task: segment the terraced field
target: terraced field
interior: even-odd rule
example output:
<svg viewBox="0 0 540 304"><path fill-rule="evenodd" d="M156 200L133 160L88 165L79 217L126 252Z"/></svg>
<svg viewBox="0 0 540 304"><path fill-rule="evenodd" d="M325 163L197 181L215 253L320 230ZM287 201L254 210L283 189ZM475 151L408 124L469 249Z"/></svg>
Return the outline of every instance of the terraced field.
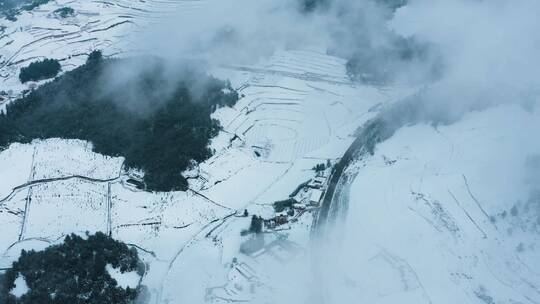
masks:
<svg viewBox="0 0 540 304"><path fill-rule="evenodd" d="M263 297L264 293L244 294L237 291L232 281L223 281L231 261L237 255L241 240L238 232L249 225L248 218L240 216L246 208L250 214L273 215L270 203L286 198L297 186L313 176L312 168L317 164L341 157L353 140L354 130L376 114L375 110L412 92L415 88L399 87L378 88L351 84L345 73L345 60L330 56L317 49L279 50L270 57L251 65L224 65L213 67L210 72L217 77L229 80L242 97L234 107L219 109L214 115L224 128L210 146L216 151L213 157L188 172L190 189L185 192L151 193L138 190L128 184L129 172L124 171L122 158L112 158L93 153L89 144L81 141L51 139L24 145L15 144L0 153L0 224L3 228L0 244L0 268L7 267L16 259L21 249L39 249L56 242L70 232L103 231L137 248L150 268L142 283L149 287L152 302L189 303L195 299L217 301L240 300L252 297ZM139 52L134 35L174 11L181 11L186 15L203 10L209 1L153 1L93 1L85 2L55 1L23 14L0 34L0 82L9 94L3 105L34 84L21 85L17 78L19 69L38 59L52 58L59 59L65 72L83 63L93 49L104 49L106 56L128 56ZM299 221L298 230L291 231L288 242L276 241L265 255L261 255L259 266L247 256L242 262L257 276L281 263L276 257L281 246L294 249L292 256L301 257L307 246L311 218L308 214ZM59 20L48 13L62 6L71 6L76 12L75 17ZM222 292L237 292L234 297L222 298ZM208 289L217 291L205 295ZM222 285L227 286L220 289L211 289Z"/></svg>
<svg viewBox="0 0 540 304"><path fill-rule="evenodd" d="M190 180L190 185L209 198L229 207L240 211L247 207L250 213L272 215L270 203L286 198L297 186L313 176L312 167L319 163L340 158L354 139L353 134L357 127L376 114L372 109L379 104L391 103L400 96L412 92L411 88L388 88L384 91L371 87L356 86L346 80L344 68L344 61L315 51L280 52L259 65L248 67L227 67L214 71L219 75L226 75L243 96L234 108L215 113L222 123L226 137L213 142L215 147L226 146L206 162L200 165L199 178ZM214 226L210 226L179 252L179 256L172 262L164 278L159 299L176 303L191 300L224 303L231 301L261 301L267 294L264 287L253 294L239 291L234 284L239 284L247 288L252 284L266 284L275 279L275 272L285 266L281 263L282 259L270 249L267 255L254 259L242 255L238 256L239 231L249 225L246 218L232 217ZM276 246L294 247L304 253L308 245L311 215L307 213L289 233L289 245L277 240ZM244 268L248 268L253 278L246 281L244 277L224 273L223 264L229 265L234 256ZM177 290L178 284L191 291L183 294ZM298 260L306 256L293 254ZM201 290L201 286L208 288L206 294ZM287 70L287 61L293 68ZM273 275L268 274L269 269L273 269ZM185 273L193 274L188 278ZM229 275L229 281L223 281Z"/></svg>
<svg viewBox="0 0 540 304"><path fill-rule="evenodd" d="M99 49L104 51L106 56L114 56L127 55L137 51L134 39L137 33L179 9L187 11L200 7L204 1L162 1L158 0L138 1L117 0L107 1L76 1L62 0L50 2L31 11L22 13L14 23L4 19L0 20L0 82L3 91L10 93L0 104L16 97L31 84L24 85L19 82L18 77L20 68L28 65L32 62L46 58L53 58L60 61L63 71L68 71L84 63L88 55L92 50ZM76 16L65 18L57 18L50 12L66 6L73 8Z"/></svg>

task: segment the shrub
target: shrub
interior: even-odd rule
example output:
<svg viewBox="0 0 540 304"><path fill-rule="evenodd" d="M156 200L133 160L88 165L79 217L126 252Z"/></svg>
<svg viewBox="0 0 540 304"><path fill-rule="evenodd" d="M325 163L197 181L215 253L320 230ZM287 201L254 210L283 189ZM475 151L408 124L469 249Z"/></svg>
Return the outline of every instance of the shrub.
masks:
<svg viewBox="0 0 540 304"><path fill-rule="evenodd" d="M296 200L292 199L294 198L290 198L286 200L278 201L274 202L274 208L275 212L283 212L285 209L290 208L296 203Z"/></svg>
<svg viewBox="0 0 540 304"><path fill-rule="evenodd" d="M307 181L297 186L294 191L290 194L289 195L290 198L292 198L296 196L301 190L309 184L310 180Z"/></svg>
<svg viewBox="0 0 540 304"><path fill-rule="evenodd" d="M249 232L253 233L258 234L262 232L263 224L263 218L255 215L253 215L251 221Z"/></svg>
<svg viewBox="0 0 540 304"><path fill-rule="evenodd" d="M103 56L101 51L99 50L93 50L89 55L87 59L87 63L91 63L90 64L98 62L102 60Z"/></svg>
<svg viewBox="0 0 540 304"><path fill-rule="evenodd" d="M325 170L326 168L325 164L324 163L320 163L313 167L313 170L316 172L320 172Z"/></svg>
<svg viewBox="0 0 540 304"><path fill-rule="evenodd" d="M69 7L63 7L54 11L53 14L61 18L65 18L72 17L75 15L75 12L73 8Z"/></svg>

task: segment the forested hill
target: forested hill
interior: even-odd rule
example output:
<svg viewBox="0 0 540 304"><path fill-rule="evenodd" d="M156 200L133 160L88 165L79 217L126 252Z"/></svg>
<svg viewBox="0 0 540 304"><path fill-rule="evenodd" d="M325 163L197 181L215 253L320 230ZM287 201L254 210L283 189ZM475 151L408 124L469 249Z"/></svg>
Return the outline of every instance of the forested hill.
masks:
<svg viewBox="0 0 540 304"><path fill-rule="evenodd" d="M0 18L4 17L12 21L16 20L16 16L22 11L30 11L35 8L47 3L50 0L0 0Z"/></svg>
<svg viewBox="0 0 540 304"><path fill-rule="evenodd" d="M94 151L102 154L125 157L127 166L145 170L144 180L148 190L163 191L186 189L187 183L180 173L189 166L191 159L200 162L211 156L212 152L208 147L210 139L218 134L220 127L219 122L211 118L211 113L219 107L235 105L238 95L227 82L215 79L201 72L192 71L188 76L172 78L164 70L164 64L158 59L140 60L146 64L153 62L135 77L129 73L115 72L128 64L138 64L131 59L102 59L99 52L94 52L85 65L59 77L7 106L7 113L0 114L0 147L4 148L13 142L29 142L34 139L63 138L88 140L93 143Z"/></svg>

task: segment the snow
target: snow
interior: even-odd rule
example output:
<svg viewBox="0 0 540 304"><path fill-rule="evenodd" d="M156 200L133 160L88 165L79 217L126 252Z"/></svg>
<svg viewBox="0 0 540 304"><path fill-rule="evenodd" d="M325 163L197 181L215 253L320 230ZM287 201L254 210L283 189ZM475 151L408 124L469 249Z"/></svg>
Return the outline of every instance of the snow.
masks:
<svg viewBox="0 0 540 304"><path fill-rule="evenodd" d="M108 264L106 266L106 270L111 277L116 281L121 288L126 289L128 288L133 289L137 288L139 284L141 278L139 274L135 271L125 272L121 272L120 268L114 268L112 265Z"/></svg>
<svg viewBox="0 0 540 304"><path fill-rule="evenodd" d="M0 268L10 268L13 262L17 261L20 255L22 250L29 251L33 250L36 251L41 251L51 245L51 242L40 238L35 239L29 239L18 242L17 243L17 239L14 239L8 248L0 257ZM20 229L17 225L16 227Z"/></svg>
<svg viewBox="0 0 540 304"><path fill-rule="evenodd" d="M306 272L304 262L309 260L308 244L313 216L309 210L279 233L267 235L266 244L279 244L257 258L240 255L238 250L243 240L239 232L249 226L249 218L237 216L246 208L250 214L273 216L272 202L286 198L300 184L314 177L313 165L340 157L352 141L355 130L366 121L376 115L377 109L415 91L409 87L380 88L351 84L345 72L345 60L327 55L325 50L288 50L280 51L252 66L233 66L214 68L212 74L230 80L233 87L243 96L233 108L221 108L212 116L219 120L224 130L211 142L216 154L188 173L190 192L147 193L125 185L127 173L123 171L123 158L109 157L92 152L90 143L78 140L49 139L22 145L14 144L0 154L0 195L7 198L0 202L0 223L3 232L0 238L0 265L9 265L16 257L15 250L35 242L42 245L59 243L66 234L102 231L137 248L140 256L151 266L142 281L151 291L151 302L204 303L206 289L219 286L212 295L217 302L220 295L236 294L238 299L252 299L255 303L271 296L271 287L289 266L283 260L300 261L299 273ZM84 63L89 52L94 49L104 49L105 55L126 56L134 53L132 35L175 9L190 11L208 4L204 1L78 1L58 0L21 15L15 23L7 23L6 33L0 39L0 56L7 61L0 66L3 89L12 91L11 100L27 87L17 80L19 69L33 61L47 57L61 60L63 71L68 71ZM49 12L63 6L70 6L78 13L75 17L62 20L49 17ZM228 269L234 257L239 259L238 268L256 277L255 283ZM279 287L294 293L284 280ZM288 242L280 242L277 236L286 238ZM118 283L128 284L122 277ZM300 248L291 251L282 248Z"/></svg>
<svg viewBox="0 0 540 304"><path fill-rule="evenodd" d="M280 231L265 234L265 245L258 256L246 256L237 251L246 238L239 233L249 226L250 217L239 217L243 209L267 218L273 215L272 202L285 199L298 185L314 177L313 165L340 158L354 139L354 131L383 108L418 90L407 86L383 87L352 85L346 76L344 59L328 55L324 50L282 50L252 66L215 67L211 72L218 77L230 79L232 86L243 96L233 108L221 108L213 115L225 129L211 143L215 155L189 172L190 192L148 193L126 186L123 160L94 153L88 141L55 139L37 140L29 144L14 144L0 153L0 268L8 267L23 249L37 249L60 242L65 234L104 231L138 249L142 259L151 266L141 283L150 287L151 302L190 303L245 301L252 303L284 302L278 295L293 303L303 302L310 292L306 286L313 246L309 243L314 215L309 209ZM531 186L526 180L528 159L540 154L540 143L533 138L540 126L538 109L527 112L517 106L507 105L469 114L464 119L448 126L408 125L376 148L375 155L359 160L352 168L348 210L331 245L343 244L327 260L326 276L314 278L327 303L491 303L529 303L540 303L540 259L538 230L530 200ZM2 89L9 92L8 103L29 87L18 82L19 69L33 61L46 58L60 59L64 73L84 63L90 50L103 49L106 55L125 56L137 53L132 35L175 10L204 8L206 1L143 0L80 1L56 0L20 16L16 22L0 21L7 28L0 38L0 69ZM107 264L107 270L122 288L136 288L142 278L134 272L123 273ZM77 16L66 19L51 18L50 12L62 6L74 7ZM29 291L23 276L18 275L12 294L19 297ZM318 190L301 195L321 197Z"/></svg>
<svg viewBox="0 0 540 304"><path fill-rule="evenodd" d="M540 267L538 227L517 225L537 216L532 209L527 213L519 202L526 202L531 192L523 177L527 175L526 160L532 155L540 155L540 143L531 140L530 133L524 130L540 130L540 111L528 112L516 105L506 105L468 114L463 120L447 126L416 125L402 128L391 138L377 147L374 155L357 162L357 176L351 186L348 210L343 229L337 228L344 241L333 270L352 281L348 286L337 283L337 277L331 277L327 288L330 303L345 302L394 303L488 303L483 299L492 298L494 303L536 303L540 298L540 277L537 271ZM514 205L521 209L518 216L502 216L505 211L509 214ZM390 164L387 159L397 160Z"/></svg>
<svg viewBox="0 0 540 304"><path fill-rule="evenodd" d="M197 292L227 283L223 281L228 271L222 267L236 257L242 240L238 233L249 226L249 218L234 216L236 210L248 209L250 213L273 217L272 202L286 198L300 184L315 177L312 169L316 164L340 157L351 142L356 128L375 115L372 109L378 105L393 102L397 95L410 91L400 88L389 88L384 92L372 87L351 85L344 74L343 60L319 52L290 50L277 55L247 70L237 67L214 69L212 73L231 80L233 87L238 88L243 96L233 108L220 108L213 116L221 122L224 129L212 142L211 147L216 150L215 155L190 173L190 192L149 193L124 185L128 174L122 170L123 159L108 157L92 152L89 144L85 141L52 139L14 146L0 153L0 166L4 176L16 177L1 189L7 195L14 188L31 181L38 182L17 189L1 206L16 213L0 212L0 221L10 229L0 239L2 265L14 260L12 252L5 249L12 245L38 238L52 244L59 242L66 234L102 231L137 248L151 268L141 282L152 289L152 299L189 300L188 293L180 295L178 286L199 286ZM264 277L265 284L273 284L273 275L279 275L278 269L285 271L282 259L303 260L301 253L270 249L256 261L244 256L242 263L253 265L258 277L269 269L277 269L272 276ZM296 222L286 226L283 233L300 248L307 248L312 216L308 210ZM256 287L254 298L263 299L262 289ZM248 292L252 288L246 283L243 290ZM186 278L184 273L191 273L193 278ZM291 62L291 69L282 62ZM275 236L267 239L270 245ZM286 257L278 260L274 256ZM230 141L236 135L238 139Z"/></svg>
<svg viewBox="0 0 540 304"><path fill-rule="evenodd" d="M19 298L28 293L29 289L29 288L23 275L19 273L14 282L14 287L10 290L10 294L16 297L17 298Z"/></svg>
<svg viewBox="0 0 540 304"><path fill-rule="evenodd" d="M320 202L323 195L323 192L319 189L312 189L311 191L310 202L317 203L319 203Z"/></svg>
<svg viewBox="0 0 540 304"><path fill-rule="evenodd" d="M120 175L124 159L121 157L111 157L93 153L91 144L85 141L78 140L46 139L48 140L35 141L34 148L36 148L34 162L35 166L33 176L34 180L78 175L89 177L95 179L114 179Z"/></svg>
<svg viewBox="0 0 540 304"><path fill-rule="evenodd" d="M49 182L28 188L28 195L32 198L26 206L22 234L22 239L41 237L52 239L58 239L67 234L73 232L83 232L88 231L92 233L99 231L107 231L107 184L94 183L82 180L72 181ZM78 216L83 213L85 216Z"/></svg>
<svg viewBox="0 0 540 304"><path fill-rule="evenodd" d="M111 226L112 235L128 243L136 244L144 248L154 251L157 257L163 259L171 259L179 249L183 246L201 229L208 223L224 217L232 213L233 211L215 204L191 192L151 193L139 191L127 191L121 184L113 184L111 188Z"/></svg>
<svg viewBox="0 0 540 304"><path fill-rule="evenodd" d="M0 37L0 69L2 89L9 94L7 102L13 100L21 94L23 90L28 89L30 84L20 84L18 77L20 68L27 66L32 62L46 58L53 58L60 61L63 72L69 71L85 62L88 55L92 50L99 49L105 52L104 56L134 53L134 35L157 20L164 17L179 8L189 9L199 5L188 2L152 0L142 1L114 0L106 2L102 1L81 1L60 0L49 2L31 11L25 11L17 17L17 21L13 22L0 18L0 26L6 26L5 30ZM56 18L50 13L57 9L67 6L73 8L77 14L72 18ZM0 111L5 107L6 102L0 102ZM38 85L43 84L49 80L39 81Z"/></svg>
<svg viewBox="0 0 540 304"><path fill-rule="evenodd" d="M0 163L3 163L0 167L0 196L3 198L9 194L13 188L28 181L29 176L32 163L32 158L34 147L29 145L25 145L14 143L7 149L0 154Z"/></svg>
<svg viewBox="0 0 540 304"><path fill-rule="evenodd" d="M341 157L352 140L355 129L377 113L371 111L376 105L394 102L397 95L411 92L402 88L388 88L388 92L383 92L372 87L351 85L344 74L343 60L319 52L290 50L277 55L253 67L222 69L213 72L230 80L233 86L239 88L244 97L231 109L218 110L215 115L231 138L236 135L241 139L230 145L225 145L222 137L214 147L217 151L214 157L199 165L200 180L190 180L190 186L212 199L234 210L248 209L249 213L261 215L268 218L274 215L271 205L274 201L286 199L298 185L315 177L315 173L312 169L316 164ZM205 298L219 303L230 301L249 301L253 303L263 303L281 294L295 294L293 289L303 284L309 264L308 244L313 217L310 211L306 211L294 222L284 226L282 231L265 235L266 247L259 256L247 256L239 254L238 250L245 237L240 237L240 231L249 227L249 218L232 217L212 231L206 230L202 233L206 238L197 238L181 251L180 256L174 260L163 283L163 291L160 299L171 303L196 302ZM247 279L238 272L248 264L256 278ZM185 286L189 293L180 293L177 286ZM298 280L279 280L285 274ZM240 266L229 266L234 257ZM295 66L290 69L282 62L291 62ZM299 274L291 274L290 269L298 269ZM210 295L203 294L206 287L211 291ZM305 295L305 289L296 293ZM187 272L191 275L189 279L184 277Z"/></svg>

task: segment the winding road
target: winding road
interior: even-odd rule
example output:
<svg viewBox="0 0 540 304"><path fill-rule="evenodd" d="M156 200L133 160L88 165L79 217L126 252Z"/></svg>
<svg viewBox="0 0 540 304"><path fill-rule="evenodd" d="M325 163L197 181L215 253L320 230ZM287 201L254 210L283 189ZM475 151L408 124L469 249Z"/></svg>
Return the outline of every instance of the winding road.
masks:
<svg viewBox="0 0 540 304"><path fill-rule="evenodd" d="M357 137L344 154L337 164L333 168L319 211L314 217L311 233L311 240L313 256L313 276L315 280L316 287L312 296L312 302L318 304L323 304L328 302L329 294L325 280L328 280L326 271L333 271L331 270L322 270L328 264L325 262L328 257L328 250L334 251L338 251L341 246L343 231L338 230L345 228L340 224L345 222L349 204L349 194L351 185L354 181L360 167L355 165L362 158L371 154L376 144L381 142L390 137L395 129L387 128L387 126L382 120L373 120L366 123Z"/></svg>

